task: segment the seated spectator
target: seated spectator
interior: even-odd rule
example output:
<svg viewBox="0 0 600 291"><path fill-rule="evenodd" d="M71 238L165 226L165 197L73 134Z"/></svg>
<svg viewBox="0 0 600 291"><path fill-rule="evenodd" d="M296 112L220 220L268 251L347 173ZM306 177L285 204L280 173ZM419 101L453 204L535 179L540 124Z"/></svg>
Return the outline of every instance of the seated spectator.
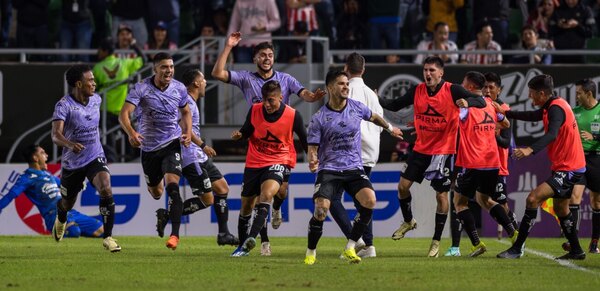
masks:
<svg viewBox="0 0 600 291"><path fill-rule="evenodd" d="M592 33L595 22L590 8L584 5L578 0L564 0L565 5L562 5L555 10L550 19L549 26L550 38L554 40L555 49L560 50L585 49L587 39L592 37ZM553 59L553 63L584 63L584 56L580 54L578 55L556 55Z"/></svg>
<svg viewBox="0 0 600 291"><path fill-rule="evenodd" d="M155 25L152 36L149 42L144 45L144 50L177 50L177 45L168 38L167 30L167 26L165 22L160 21ZM148 54L148 60L152 60L155 54Z"/></svg>
<svg viewBox="0 0 600 291"><path fill-rule="evenodd" d="M493 32L491 27L489 23L483 22L478 25L475 30L476 34L476 40L468 43L464 46L464 50L468 51L481 50L495 51L500 52L502 49L500 45L496 42L492 40L493 36ZM502 64L502 56L499 52L498 54L465 54L461 56L461 63L472 64Z"/></svg>
<svg viewBox="0 0 600 291"><path fill-rule="evenodd" d="M521 46L516 49L539 51L554 50L552 41L547 40L538 38L538 34L534 27L530 25L527 25L522 28L521 33ZM535 64L544 64L548 65L552 63L552 55L548 54L537 54L533 56ZM519 63L526 64L530 63L530 55L516 55L511 58L511 63Z"/></svg>
<svg viewBox="0 0 600 291"><path fill-rule="evenodd" d="M117 31L117 38L116 49L124 50L128 50L137 43L134 37L132 28L129 25L121 24ZM138 56L134 53L117 53L117 58L135 58Z"/></svg>
<svg viewBox="0 0 600 291"><path fill-rule="evenodd" d="M554 0L541 0L538 4L536 9L530 14L528 19L527 24L532 26L537 31L540 38L547 39L549 35L548 24L549 20L553 13L555 9L555 5Z"/></svg>
<svg viewBox="0 0 600 291"><path fill-rule="evenodd" d="M449 27L447 23L443 22L437 22L434 27L434 31L432 40L423 40L418 44L416 49L424 51L427 50L434 50L457 51L458 49L456 43L449 39ZM437 55L446 63L454 64L458 62L458 56L457 52L452 54L445 54ZM426 57L434 54L419 54L415 57L414 62L416 64L421 64Z"/></svg>
<svg viewBox="0 0 600 291"><path fill-rule="evenodd" d="M289 35L294 35L296 32L296 26L295 28L297 22L303 22L305 23L310 35L316 36L318 33L319 27L315 8L313 3L318 3L322 0L286 0L287 14L287 31Z"/></svg>

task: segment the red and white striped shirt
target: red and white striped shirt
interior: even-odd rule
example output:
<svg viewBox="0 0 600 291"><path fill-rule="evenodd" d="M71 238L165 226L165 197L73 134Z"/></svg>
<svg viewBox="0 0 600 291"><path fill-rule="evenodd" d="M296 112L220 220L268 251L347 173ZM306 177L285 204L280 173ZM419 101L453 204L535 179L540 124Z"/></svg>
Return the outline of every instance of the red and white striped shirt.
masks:
<svg viewBox="0 0 600 291"><path fill-rule="evenodd" d="M287 27L289 32L293 32L295 28L295 24L299 21L307 23L307 27L309 32L318 30L318 23L315 9L313 4L310 4L302 8L288 8L287 11L288 23Z"/></svg>
<svg viewBox="0 0 600 291"><path fill-rule="evenodd" d="M463 54L461 57L461 62L471 64L502 64L502 53L496 54ZM500 45L496 42L492 40L485 49L481 49L477 48L477 42L475 41L468 43L464 46L464 50L468 51L481 50L487 50L496 51L500 52L502 50Z"/></svg>

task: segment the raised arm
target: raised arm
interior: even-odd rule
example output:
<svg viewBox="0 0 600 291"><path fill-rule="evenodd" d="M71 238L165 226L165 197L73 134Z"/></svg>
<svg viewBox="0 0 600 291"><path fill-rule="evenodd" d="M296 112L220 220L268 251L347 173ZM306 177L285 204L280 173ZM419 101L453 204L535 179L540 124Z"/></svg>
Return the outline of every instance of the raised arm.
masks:
<svg viewBox="0 0 600 291"><path fill-rule="evenodd" d="M229 82L229 72L225 68L228 57L231 52L232 48L236 46L241 41L242 37L240 31L231 33L226 42L225 46L223 50L218 57L211 74L214 78L226 83Z"/></svg>

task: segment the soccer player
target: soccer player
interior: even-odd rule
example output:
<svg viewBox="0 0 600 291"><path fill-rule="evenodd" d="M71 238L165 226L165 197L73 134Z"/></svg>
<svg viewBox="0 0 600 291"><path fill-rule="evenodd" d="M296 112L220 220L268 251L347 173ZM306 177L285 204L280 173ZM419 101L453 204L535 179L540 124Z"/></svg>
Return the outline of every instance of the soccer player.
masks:
<svg viewBox="0 0 600 291"><path fill-rule="evenodd" d="M569 208L574 218L575 228L578 229L580 217L579 216L579 209L584 191L586 187L590 190L590 200L592 211L592 234L591 241L589 245L589 253L599 254L598 241L600 237L600 179L598 179L600 172L600 107L596 98L596 83L589 79L584 79L576 82L576 96L578 104L573 110L579 129L585 156L586 166L586 170L585 175L581 181L574 186L571 198L569 204ZM570 245L568 242L563 244L563 248L566 252L570 250Z"/></svg>
<svg viewBox="0 0 600 291"><path fill-rule="evenodd" d="M238 227L238 236L242 244L232 253L232 257L246 256L256 245L256 237L265 224L269 211L271 201L278 192L283 180L285 172L296 165L296 153L294 145L293 133L296 133L306 153L307 146L305 129L301 114L288 105L283 104L282 89L278 81L272 80L265 83L262 88L262 103L254 104L249 111L245 122L241 129L232 133L232 140L247 139L249 142L242 189L242 205L239 216ZM249 226L252 210L256 203L258 199L257 211L251 226Z"/></svg>
<svg viewBox="0 0 600 291"><path fill-rule="evenodd" d="M459 85L447 82L442 79L444 72L444 63L442 59L436 56L431 56L424 59L423 74L425 82L411 88L401 97L391 100L379 99L383 108L393 111L397 111L414 104L414 120L417 137L413 151L409 157L407 169L402 173L398 186L398 195L404 221L391 237L395 240L402 239L407 232L417 227L417 223L412 214L410 188L414 182L421 183L424 178L431 180L431 186L436 192L437 207L435 217L435 230L428 255L430 257L437 257L442 233L447 219L449 206L448 201L448 194L451 184L450 179L453 167L453 156L456 152L459 111L459 107L475 107L482 108L486 105L485 101L476 94L471 93Z"/></svg>
<svg viewBox="0 0 600 291"><path fill-rule="evenodd" d="M29 145L22 154L30 167L21 175L5 196L0 199L0 212L23 192L38 209L44 220L46 230L51 231L56 217L56 211L57 203L61 200L60 191L60 179L47 171L47 160L48 156L43 148L38 145ZM94 218L84 215L73 209L68 211L64 237L101 237L104 231L102 222Z"/></svg>
<svg viewBox="0 0 600 291"><path fill-rule="evenodd" d="M504 112L499 106L495 106L497 111L504 114L509 118L528 121L543 121L545 134L529 147L515 149L512 156L517 159L522 159L540 151L547 146L548 154L551 164L552 176L532 190L526 200L526 209L520 225L518 237L511 247L505 251L498 254L497 257L514 259L522 257L521 249L536 219L538 208L544 200L553 197L556 211L563 233L571 245L571 251L555 259L573 259L580 260L585 259L585 253L580 246L573 216L569 210L569 201L573 188L584 176L586 169L586 163L579 131L575 117L569 105L564 99L553 95L554 84L551 76L543 74L534 77L528 82L529 96L535 106L540 106L540 110L519 112L512 110Z"/></svg>
<svg viewBox="0 0 600 291"><path fill-rule="evenodd" d="M469 199L475 199L479 205L489 211L490 215L504 227L510 237L514 240L516 236L515 228L511 223L504 208L490 198L495 192L500 164L500 160L497 146L488 146L495 143L496 138L497 122L502 129L510 126L509 121L501 114L497 114L490 99L486 98L487 107L481 108L461 108L459 125L461 136L457 153L456 166L461 167L462 171L458 176L456 185L455 194L453 201L459 220L464 227L473 245L469 257L476 257L486 252L486 245L479 239L473 215L468 206ZM464 77L462 86L471 92L482 96L482 90L485 85L486 80L483 74L473 71L468 71Z"/></svg>
<svg viewBox="0 0 600 291"><path fill-rule="evenodd" d="M188 105L188 95L185 86L178 81L173 79L174 71L173 57L166 53L157 53L153 60L154 75L143 80L130 91L119 117L120 124L128 136L130 144L134 147L140 147L142 151L141 155L142 165L149 192L156 201L162 197L164 190L163 178L165 182L170 207L169 212L172 227L170 236L166 243L167 248L175 250L179 242L179 231L183 206L182 198L179 192L179 181L182 173L181 156L181 143L186 147L190 145L192 133L191 111ZM139 133L132 127L130 117L136 108L141 116ZM181 113L181 128L178 122Z"/></svg>
<svg viewBox="0 0 600 291"><path fill-rule="evenodd" d="M274 55L275 50L272 44L267 42L260 43L253 48L253 60L257 68L257 72L241 71L233 71L225 70L225 65L232 49L241 41L242 37L241 32L235 32L230 34L225 45L224 49L219 56L212 72L212 76L220 81L234 85L240 89L245 97L249 107L253 104L261 102L263 97L261 91L262 86L268 81L275 80L279 82L282 89L283 103L289 105L290 101L289 95L295 94L307 102L312 102L320 100L325 94L323 90L319 88L312 92L306 89L292 76L286 73L275 71L273 68L275 58ZM283 183L278 193L274 198L273 205L273 211L271 215L271 224L274 229L278 229L282 222L281 206L287 196L288 183L291 172L287 171L284 176ZM261 239L263 243L260 250L265 254L270 254L271 250L267 232L267 227L261 233Z"/></svg>
<svg viewBox="0 0 600 291"><path fill-rule="evenodd" d="M212 204L217 218L218 228L217 243L220 245L238 245L239 241L234 235L230 233L227 225L228 219L228 209L227 198L229 190L228 184L219 170L212 162L211 157L216 155L215 150L202 141L200 131L200 115L197 104L198 99L205 96L206 81L203 74L200 70L194 68L186 70L182 77L182 82L186 86L188 94L188 102L192 115L192 142L189 147L181 146L182 151L183 169L182 173L189 183L193 193L197 196L189 199L183 202L183 215L187 215L208 207ZM169 215L166 209L161 208L157 210L157 230L160 237L163 237L165 228L169 219ZM213 190L215 194L213 198ZM217 203L213 202L217 199Z"/></svg>
<svg viewBox="0 0 600 291"><path fill-rule="evenodd" d="M368 177L364 172L361 155L361 120L370 121L387 130L394 137L401 138L402 132L388 123L380 116L372 111L365 105L358 101L349 99L349 86L348 75L341 71L330 71L326 77L326 85L330 96L328 101L312 118L309 125L309 145L308 154L310 171L318 173L313 198L315 205L315 210L309 222L308 245L304 264L313 265L316 261L316 248L322 233L323 223L327 215L332 197L344 190L355 199L359 201L360 205L357 210L359 215L352 228L347 244L342 256L351 263L360 263L361 259L356 253L355 248L357 242L371 220L376 201L376 197Z"/></svg>
<svg viewBox="0 0 600 291"><path fill-rule="evenodd" d="M110 175L100 138L99 131L100 109L102 101L100 96L94 93L96 86L91 68L86 65L76 65L69 68L66 73L66 80L71 92L59 100L56 105L54 110L51 134L53 142L57 145L63 147L62 156L61 199L57 203L56 212L57 214L52 232L54 238L57 242L61 241L66 231L68 211L72 209L76 201L78 193L83 189L85 178L89 180L100 195L99 209L103 219L104 230L103 235L103 247L112 252L119 252L121 248L112 237L115 213L115 207L110 180Z"/></svg>
<svg viewBox="0 0 600 291"><path fill-rule="evenodd" d="M344 70L349 76L349 98L360 102L367 106L372 112L383 117L383 109L379 103L378 97L375 92L365 85L362 76L365 71L365 60L363 56L357 53L352 53L347 58ZM361 121L361 155L365 174L370 178L371 172L379 157L380 135L383 129L373 123L366 121ZM338 224L347 238L351 236L352 224L342 203L343 192L338 195L333 196L331 201L330 210L333 213L342 213L342 218L337 215L332 215L337 224ZM363 249L357 250L361 247L359 242L356 247L358 256L362 258L376 257L376 250L373 244L373 240L372 219L363 233L363 237L365 245ZM357 210L360 206L358 200L354 199L354 205Z"/></svg>

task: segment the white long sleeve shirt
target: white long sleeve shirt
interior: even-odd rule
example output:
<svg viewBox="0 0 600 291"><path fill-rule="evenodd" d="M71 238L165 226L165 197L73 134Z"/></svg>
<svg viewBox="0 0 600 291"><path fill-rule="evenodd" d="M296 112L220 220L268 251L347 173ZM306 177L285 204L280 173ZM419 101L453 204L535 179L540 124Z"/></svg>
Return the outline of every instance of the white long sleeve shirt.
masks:
<svg viewBox="0 0 600 291"><path fill-rule="evenodd" d="M380 135L383 130L384 129L371 122L365 121L361 121L361 136L362 154L363 166L374 167L378 160L380 148ZM383 109L378 100L378 97L373 90L366 86L362 78L358 77L354 77L349 80L350 98L358 101L366 105L373 112L383 117Z"/></svg>

